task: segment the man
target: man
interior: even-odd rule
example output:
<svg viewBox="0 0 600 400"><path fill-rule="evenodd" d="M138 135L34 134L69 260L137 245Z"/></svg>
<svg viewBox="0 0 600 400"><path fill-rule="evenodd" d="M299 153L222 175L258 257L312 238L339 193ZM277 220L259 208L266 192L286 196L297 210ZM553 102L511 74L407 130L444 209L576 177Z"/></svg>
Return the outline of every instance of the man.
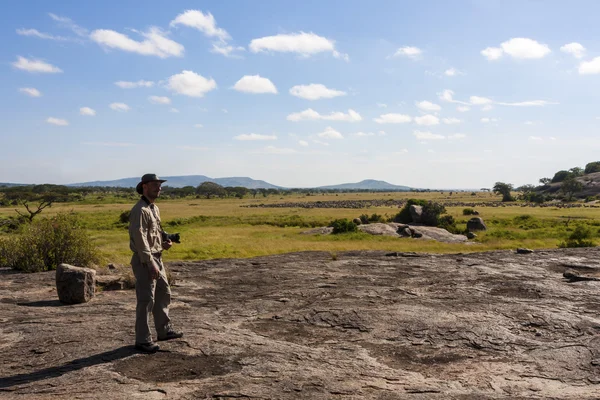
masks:
<svg viewBox="0 0 600 400"><path fill-rule="evenodd" d="M153 353L159 350L159 346L153 342L149 326L149 313L152 312L158 340L169 340L183 337L183 333L176 331L172 328L168 314L171 295L170 288L161 256L163 250L168 250L172 245L171 240L163 240L159 208L154 203L160 194L162 184L166 180L161 180L154 174L144 174L137 186L136 191L143 196L131 210L129 221L130 248L133 252L131 263L136 280L136 295L137 301L135 331L135 348L140 351L148 353Z"/></svg>

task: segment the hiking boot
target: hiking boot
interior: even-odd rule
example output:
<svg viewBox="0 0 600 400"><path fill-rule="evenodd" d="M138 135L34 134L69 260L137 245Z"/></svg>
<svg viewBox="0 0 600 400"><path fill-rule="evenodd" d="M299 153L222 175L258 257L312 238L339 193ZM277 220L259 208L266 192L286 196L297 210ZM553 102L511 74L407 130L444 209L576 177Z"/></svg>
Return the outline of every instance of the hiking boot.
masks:
<svg viewBox="0 0 600 400"><path fill-rule="evenodd" d="M156 343L150 342L148 343L136 343L135 345L135 349L142 352L147 353L156 353L160 348Z"/></svg>
<svg viewBox="0 0 600 400"><path fill-rule="evenodd" d="M168 340L177 339L183 337L183 332L177 331L171 328L170 327L165 336L159 336L158 339L160 341L164 341Z"/></svg>

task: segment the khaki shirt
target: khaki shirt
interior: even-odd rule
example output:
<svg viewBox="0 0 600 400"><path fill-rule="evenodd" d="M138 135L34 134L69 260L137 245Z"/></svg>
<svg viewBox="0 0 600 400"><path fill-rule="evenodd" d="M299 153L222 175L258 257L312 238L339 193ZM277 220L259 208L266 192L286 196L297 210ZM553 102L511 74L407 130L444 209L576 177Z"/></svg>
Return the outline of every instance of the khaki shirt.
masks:
<svg viewBox="0 0 600 400"><path fill-rule="evenodd" d="M129 223L130 249L140 257L141 263L150 264L152 260L152 254L160 253L163 249L161 232L160 213L158 207L154 204L149 203L143 196L134 206L130 212Z"/></svg>

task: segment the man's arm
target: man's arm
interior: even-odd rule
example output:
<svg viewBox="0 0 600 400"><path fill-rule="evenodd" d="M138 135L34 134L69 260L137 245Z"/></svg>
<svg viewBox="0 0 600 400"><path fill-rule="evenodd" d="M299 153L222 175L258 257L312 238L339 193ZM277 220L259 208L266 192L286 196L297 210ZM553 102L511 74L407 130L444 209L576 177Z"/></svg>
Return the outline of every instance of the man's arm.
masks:
<svg viewBox="0 0 600 400"><path fill-rule="evenodd" d="M148 229L150 222L150 216L145 213L140 209L137 214L131 216L130 223L130 230L136 251L142 263L148 267L151 280L152 279L157 279L159 274L159 269L154 260L152 255L150 246L147 239Z"/></svg>

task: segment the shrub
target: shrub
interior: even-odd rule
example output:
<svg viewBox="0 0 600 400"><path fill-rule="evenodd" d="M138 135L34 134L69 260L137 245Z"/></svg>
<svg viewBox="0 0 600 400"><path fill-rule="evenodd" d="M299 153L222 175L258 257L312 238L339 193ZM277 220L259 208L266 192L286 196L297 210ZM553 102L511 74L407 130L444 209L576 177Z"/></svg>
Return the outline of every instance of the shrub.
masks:
<svg viewBox="0 0 600 400"><path fill-rule="evenodd" d="M456 234L460 234L465 233L465 230L462 230L456 227L456 222L454 218L450 215L444 215L439 218L439 223L438 227L444 229L446 229L448 232Z"/></svg>
<svg viewBox="0 0 600 400"><path fill-rule="evenodd" d="M384 216L374 213L368 218L368 222L376 223L383 222L386 220Z"/></svg>
<svg viewBox="0 0 600 400"><path fill-rule="evenodd" d="M563 242L559 243L558 247L563 248L589 247L595 247L594 243L591 239L593 235L591 229L587 226L581 225L577 225L574 230L568 238Z"/></svg>
<svg viewBox="0 0 600 400"><path fill-rule="evenodd" d="M347 219L336 219L329 224L330 227L333 227L333 234L347 233L351 233L359 231L358 230L357 225L353 222Z"/></svg>
<svg viewBox="0 0 600 400"><path fill-rule="evenodd" d="M119 217L119 222L125 224L129 224L130 210L128 210L122 212Z"/></svg>
<svg viewBox="0 0 600 400"><path fill-rule="evenodd" d="M591 162L587 164L586 164L584 172L586 174L597 172L600 172L600 161L595 161L597 162Z"/></svg>
<svg viewBox="0 0 600 400"><path fill-rule="evenodd" d="M8 267L26 272L36 272L56 269L59 264L64 263L72 264L77 266L86 267L98 262L99 258L97 251L86 231L81 228L78 218L72 214L61 213L51 218L41 219L25 227L23 233L17 237L4 239L0 243L0 266Z"/></svg>
<svg viewBox="0 0 600 400"><path fill-rule="evenodd" d="M421 219L422 223L428 226L440 226L440 215L446 213L446 209L442 204L430 201L423 206Z"/></svg>
<svg viewBox="0 0 600 400"><path fill-rule="evenodd" d="M412 222L412 218L410 214L410 205L417 205L424 206L427 204L427 200L414 199L409 199L400 212L393 217L393 222L402 223L408 223Z"/></svg>
<svg viewBox="0 0 600 400"><path fill-rule="evenodd" d="M359 216L359 218L362 224L369 224L369 216L367 214L363 214Z"/></svg>
<svg viewBox="0 0 600 400"><path fill-rule="evenodd" d="M470 208L465 208L464 210L463 208L462 214L466 216L469 215L477 215L476 211L474 209Z"/></svg>

